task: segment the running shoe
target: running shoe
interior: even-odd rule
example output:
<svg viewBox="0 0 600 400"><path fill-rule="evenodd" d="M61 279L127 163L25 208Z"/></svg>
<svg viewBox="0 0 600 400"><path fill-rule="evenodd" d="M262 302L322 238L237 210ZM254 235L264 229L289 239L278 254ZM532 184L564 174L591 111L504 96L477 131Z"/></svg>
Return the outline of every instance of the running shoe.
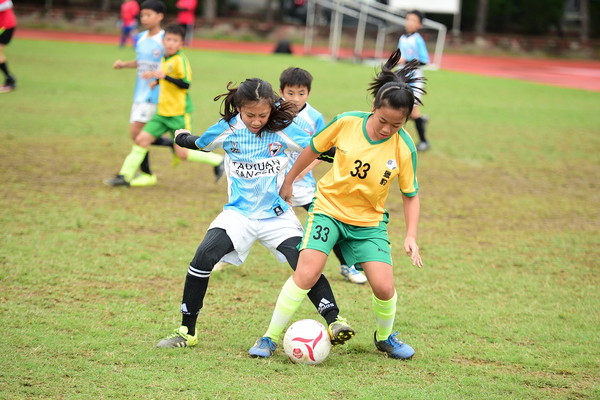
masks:
<svg viewBox="0 0 600 400"><path fill-rule="evenodd" d="M330 339L332 345L341 345L352 338L356 333L354 329L347 323L346 319L338 316L337 319L328 326L328 331Z"/></svg>
<svg viewBox="0 0 600 400"><path fill-rule="evenodd" d="M407 344L402 342L396 337L398 333L397 331L392 334L386 340L378 341L376 335L376 331L374 334L374 342L378 350L387 353L389 357L400 359L409 359L413 356L415 352L413 348Z"/></svg>
<svg viewBox="0 0 600 400"><path fill-rule="evenodd" d="M129 186L129 182L126 181L123 175L116 175L115 177L108 179L107 178L104 182L105 184L111 186Z"/></svg>
<svg viewBox="0 0 600 400"><path fill-rule="evenodd" d="M131 180L130 185L130 186L135 187L140 187L153 186L157 184L157 179L156 175L150 174L149 174L142 172Z"/></svg>
<svg viewBox="0 0 600 400"><path fill-rule="evenodd" d="M363 272L357 270L354 265L349 266L345 265L340 265L340 274L344 276L346 280L356 284L363 284L367 282L367 278Z"/></svg>
<svg viewBox="0 0 600 400"><path fill-rule="evenodd" d="M159 341L157 345L158 348L169 348L190 347L194 346L198 344L198 340L197 333L193 336L188 334L188 329L186 326L182 326L174 331L174 333Z"/></svg>
<svg viewBox="0 0 600 400"><path fill-rule="evenodd" d="M277 344L272 341L270 337L262 337L257 340L252 348L250 348L248 354L252 357L257 357L266 358L270 357L277 348Z"/></svg>

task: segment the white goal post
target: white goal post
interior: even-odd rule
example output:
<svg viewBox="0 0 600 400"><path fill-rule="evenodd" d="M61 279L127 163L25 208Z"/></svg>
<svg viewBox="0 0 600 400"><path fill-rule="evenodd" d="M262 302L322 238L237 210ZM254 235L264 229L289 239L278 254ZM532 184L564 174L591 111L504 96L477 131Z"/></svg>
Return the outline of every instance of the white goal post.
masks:
<svg viewBox="0 0 600 400"><path fill-rule="evenodd" d="M357 19L357 25L354 50L355 59L362 59L363 48L367 23L377 27L377 33L375 53L375 58L380 59L384 58L384 47L385 37L392 33L401 31L405 24L405 18L406 12L415 9L432 12L449 13L459 12L460 0L390 0L389 7L372 0L308 0L307 7L307 17L304 47L304 54L310 54L317 20L317 9L328 10L331 15L330 22L329 45L330 57L339 58L339 53L344 15ZM430 68L437 69L441 64L447 29L445 25L425 18L423 22L424 28L435 30L437 35Z"/></svg>

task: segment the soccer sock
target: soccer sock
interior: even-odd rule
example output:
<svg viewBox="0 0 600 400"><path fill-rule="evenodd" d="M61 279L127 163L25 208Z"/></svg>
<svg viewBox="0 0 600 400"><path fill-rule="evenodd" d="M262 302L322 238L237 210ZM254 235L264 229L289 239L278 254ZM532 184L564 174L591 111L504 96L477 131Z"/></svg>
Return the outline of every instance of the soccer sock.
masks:
<svg viewBox="0 0 600 400"><path fill-rule="evenodd" d="M330 285L324 275L321 275L319 279L308 293L308 297L322 317L326 320L328 325L335 321L339 313L339 309L336 303L334 295ZM287 239L278 246L277 250L285 256L292 269L295 270L298 262L299 254L297 247L302 238L298 236Z"/></svg>
<svg viewBox="0 0 600 400"><path fill-rule="evenodd" d="M156 139L152 144L152 145L161 146L171 147L172 148L174 143L172 139L162 136L161 136L157 138Z"/></svg>
<svg viewBox="0 0 600 400"><path fill-rule="evenodd" d="M425 135L425 122L423 118L419 117L415 119L414 120L419 138L421 142L425 142L427 141Z"/></svg>
<svg viewBox="0 0 600 400"><path fill-rule="evenodd" d="M215 264L226 254L230 252L234 249L233 244L231 240L224 229L218 228L214 228L208 230L203 240L198 247L194 257L190 264L186 277L182 302L181 306L182 320L182 325L188 327L188 334L195 335L196 323L199 313L203 306L203 300L207 290L211 272Z"/></svg>
<svg viewBox="0 0 600 400"><path fill-rule="evenodd" d="M212 166L218 166L223 160L223 156L219 154L210 152L206 152L194 150L190 150L188 153L187 160L190 161L200 163L206 163Z"/></svg>
<svg viewBox="0 0 600 400"><path fill-rule="evenodd" d="M264 336L271 338L275 342L279 341L280 337L295 313L301 305L309 290L300 289L294 282L291 276L284 284L280 293L267 331Z"/></svg>
<svg viewBox="0 0 600 400"><path fill-rule="evenodd" d="M6 83L14 83L14 78L10 73L6 62L2 62L4 63L0 63L0 69L4 74L6 78Z"/></svg>
<svg viewBox="0 0 600 400"><path fill-rule="evenodd" d="M146 153L146 155L143 160L140 166L141 171L147 174L151 175L151 171L149 165L149 153Z"/></svg>
<svg viewBox="0 0 600 400"><path fill-rule="evenodd" d="M372 297L372 305L376 320L377 328L376 335L377 341L387 340L392 331L396 312L397 294L396 291L390 300L380 300L374 294Z"/></svg>
<svg viewBox="0 0 600 400"><path fill-rule="evenodd" d="M186 278L181 306L182 320L182 325L188 327L188 334L195 335L196 323L200 310L203 306L203 300L207 291L210 272L198 270L194 268L190 265Z"/></svg>
<svg viewBox="0 0 600 400"><path fill-rule="evenodd" d="M136 171L140 166L148 152L147 149L140 146L134 144L130 153L126 158L120 170L119 174L122 175L127 182L130 182L134 176Z"/></svg>

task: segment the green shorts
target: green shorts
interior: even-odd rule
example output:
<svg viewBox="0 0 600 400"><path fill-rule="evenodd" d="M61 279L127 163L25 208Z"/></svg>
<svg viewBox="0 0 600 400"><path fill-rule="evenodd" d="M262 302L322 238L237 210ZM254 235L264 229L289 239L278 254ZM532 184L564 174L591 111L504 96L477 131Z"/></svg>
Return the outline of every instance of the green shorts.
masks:
<svg viewBox="0 0 600 400"><path fill-rule="evenodd" d="M339 221L327 215L309 213L302 242L298 246L298 250L312 249L321 251L328 255L336 243L338 243L347 264L354 265L359 269L362 262L379 261L392 265L391 248L387 232L388 215L386 211L382 221L376 227L364 227L347 224Z"/></svg>
<svg viewBox="0 0 600 400"><path fill-rule="evenodd" d="M191 115L187 114L176 116L166 117L155 113L152 117L146 124L143 130L151 134L153 137L157 138L169 131L173 136L175 130L180 129L186 129L191 131Z"/></svg>

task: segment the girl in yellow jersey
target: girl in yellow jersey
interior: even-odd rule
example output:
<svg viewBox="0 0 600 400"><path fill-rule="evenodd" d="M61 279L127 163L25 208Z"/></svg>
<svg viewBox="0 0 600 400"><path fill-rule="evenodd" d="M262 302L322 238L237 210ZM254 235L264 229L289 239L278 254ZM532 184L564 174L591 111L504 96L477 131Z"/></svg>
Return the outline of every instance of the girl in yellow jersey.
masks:
<svg viewBox="0 0 600 400"><path fill-rule="evenodd" d="M374 340L376 348L397 359L407 359L413 357L414 349L396 338L397 332L392 333L396 309L397 294L395 290L390 247L387 231L388 214L384 207L393 180L397 177L402 194L406 224L405 250L414 265L419 267L423 265L416 239L420 208L416 173L417 155L414 143L403 127L410 116L415 103L420 104L413 91L424 91L413 85L423 79L414 76L418 62L410 62L397 72L393 71L402 56L397 49L387 61L368 89L374 96L372 112L350 112L339 115L320 132L312 137L310 146L303 151L286 177L280 190L280 196L288 202L292 196L292 185L297 175L322 153L335 145L336 152L332 168L318 183L314 201L309 213L303 240L298 247L301 251L297 269L284 285L279 297L267 332L256 345L269 341L277 342L306 295L322 273L329 253L335 244L339 244L347 263L362 267L373 290L372 303L376 321Z"/></svg>

